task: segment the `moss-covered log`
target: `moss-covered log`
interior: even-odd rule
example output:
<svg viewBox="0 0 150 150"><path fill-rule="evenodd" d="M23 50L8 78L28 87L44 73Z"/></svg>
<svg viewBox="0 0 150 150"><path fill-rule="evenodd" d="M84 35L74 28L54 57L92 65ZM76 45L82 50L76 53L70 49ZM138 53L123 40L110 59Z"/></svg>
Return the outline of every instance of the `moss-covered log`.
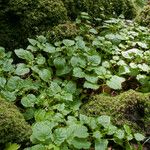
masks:
<svg viewBox="0 0 150 150"><path fill-rule="evenodd" d="M137 92L133 91L135 90L130 90L128 91L123 93L119 95L114 97L106 96L102 94L91 97L88 103L84 104L81 109L81 113L88 114L86 115L92 116L107 115L112 116L113 122L117 125L122 125L126 123L130 125L136 129L140 129L144 131L148 134L150 134L150 93L145 94Z"/></svg>
<svg viewBox="0 0 150 150"><path fill-rule="evenodd" d="M28 142L31 134L31 128L25 120L23 116L19 111L15 105L11 103L7 102L4 100L0 98L0 147L4 144L8 142L24 143Z"/></svg>

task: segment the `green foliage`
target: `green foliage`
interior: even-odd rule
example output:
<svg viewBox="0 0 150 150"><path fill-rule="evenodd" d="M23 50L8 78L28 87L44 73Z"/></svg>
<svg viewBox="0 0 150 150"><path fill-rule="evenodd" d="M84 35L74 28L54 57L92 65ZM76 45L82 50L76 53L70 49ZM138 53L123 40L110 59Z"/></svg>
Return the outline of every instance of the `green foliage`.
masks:
<svg viewBox="0 0 150 150"><path fill-rule="evenodd" d="M145 94L133 91L134 90L130 90L128 91L120 94L120 95L113 97L107 96L102 94L91 97L89 102L83 105L83 106L80 111L87 115L93 116L106 115L113 116L113 122L116 124L122 125L128 123L133 127L131 128L138 130L140 129L148 131L149 129L148 125L150 120L150 111L149 113L150 107L150 95L149 93Z"/></svg>
<svg viewBox="0 0 150 150"><path fill-rule="evenodd" d="M149 75L150 71L149 64L149 49L150 45L149 40L150 35L148 28L140 26L133 22L122 19L117 19L113 18L104 22L102 26L94 27L90 20L91 19L86 13L82 13L82 16L78 18L76 23L81 34L71 39L65 39L52 43L48 42L44 36L39 36L35 39L28 38L29 43L30 43L26 49L15 49L15 56L20 59L18 63L14 64L10 52L6 54L4 48L0 48L0 84L0 95L7 100L16 102L24 108L24 114L25 118L33 123L32 130L33 131L30 139L33 146L31 149L59 149L63 150L72 149L89 149L95 147L95 149L106 149L109 144L113 143L111 146L124 147L129 150L132 149L129 142L136 138L138 141L137 134L133 134L128 126L121 128L112 124L109 116L88 117L80 114L80 107L82 104L82 100L88 99L90 94L104 91L104 86L110 90L109 94L122 91L133 87L127 83L133 78L136 82L136 89L145 92L149 92ZM140 135L140 139L143 140L142 135Z"/></svg>
<svg viewBox="0 0 150 150"><path fill-rule="evenodd" d="M29 138L31 134L31 127L26 123L24 118L23 115L22 115L14 104L7 102L4 100L0 99L0 132L0 142L1 146L6 143L9 142L14 142L21 143L25 142L24 143L29 141Z"/></svg>

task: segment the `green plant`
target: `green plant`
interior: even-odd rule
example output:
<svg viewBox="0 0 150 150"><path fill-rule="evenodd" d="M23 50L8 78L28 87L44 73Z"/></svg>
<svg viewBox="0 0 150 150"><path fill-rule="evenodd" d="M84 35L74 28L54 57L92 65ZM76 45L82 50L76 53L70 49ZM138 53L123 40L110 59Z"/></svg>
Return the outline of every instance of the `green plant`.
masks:
<svg viewBox="0 0 150 150"><path fill-rule="evenodd" d="M141 130L142 130L146 132L149 130L147 125L150 123L150 111L149 113L150 107L150 98L149 100L150 93L141 93L131 90L129 90L129 91L121 93L122 94L112 97L101 94L92 96L88 102L82 106L81 111L81 113L91 116L95 116L106 115L112 116L112 119L113 123L120 125L129 124L133 127L131 128L138 131Z"/></svg>
<svg viewBox="0 0 150 150"><path fill-rule="evenodd" d="M150 71L149 64L149 49L150 45L149 40L150 35L148 28L140 26L132 21L127 21L123 19L117 19L113 18L104 22L102 26L95 27L90 21L90 17L85 13L82 13L82 17L78 18L76 23L81 34L73 39L65 39L52 43L48 42L44 36L39 36L35 39L28 39L30 43L26 49L15 49L15 54L20 59L18 63L14 64L10 52L6 54L4 48L0 48L1 57L0 58L0 76L1 74L0 83L0 95L7 100L15 102L23 107L25 119L33 123L31 141L34 146L30 149L61 149L88 149L94 147L105 150L109 145L113 147L124 147L129 150L133 149L130 143L133 140L140 141L144 139L143 135L131 133L129 127L125 125L124 128L112 125L108 116L100 116L97 118L84 116L80 114L80 108L82 104L82 100L86 100L91 94L106 92L104 88L106 86L108 90L108 94L118 93L132 88L132 86L127 83L134 78L136 85L134 89L144 92L149 92L149 75ZM141 139L138 139L136 135L140 135Z"/></svg>

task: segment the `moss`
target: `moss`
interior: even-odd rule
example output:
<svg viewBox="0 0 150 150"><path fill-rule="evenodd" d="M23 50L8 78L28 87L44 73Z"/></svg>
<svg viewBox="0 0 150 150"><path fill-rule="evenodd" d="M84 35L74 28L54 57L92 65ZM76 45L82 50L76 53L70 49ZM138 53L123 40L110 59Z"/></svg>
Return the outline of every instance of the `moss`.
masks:
<svg viewBox="0 0 150 150"><path fill-rule="evenodd" d="M47 39L51 42L51 41L53 42L61 40L70 38L74 38L78 33L78 30L76 24L75 24L71 22L67 22L64 24L60 24L57 26L55 26L47 32L43 34L46 34Z"/></svg>
<svg viewBox="0 0 150 150"><path fill-rule="evenodd" d="M13 49L21 47L26 47L27 38L32 38L43 33L44 32L49 31L50 28L59 24L64 24L70 17L73 21L82 11L87 12L93 17L98 17L104 19L108 17L114 17L119 15L124 14L126 18L130 19L135 16L135 11L134 6L131 0L99 0L95 1L91 0L33 0L6 0L4 1L0 1L0 18L1 22L0 29L0 45L9 49Z"/></svg>
<svg viewBox="0 0 150 150"><path fill-rule="evenodd" d="M1 4L0 17L1 21L4 22L4 25L1 25L0 32L0 45L1 45L7 48L7 47L12 49L17 48L13 45L18 45L18 48L19 47L26 43L26 39L29 37L33 37L38 34L42 34L42 31L46 31L48 28L63 22L67 20L67 11L62 1L60 0L33 0L35 1L29 0L7 0L6 2ZM15 44L11 41L15 41L16 43ZM7 37L8 38L3 38L3 37ZM20 45L17 44L19 43Z"/></svg>
<svg viewBox="0 0 150 150"><path fill-rule="evenodd" d="M140 93L133 90L129 90L129 91L123 93L117 96L113 97L102 95L96 95L90 98L89 102L83 105L81 109L81 113L88 114L89 116L93 116L106 115L112 116L113 122L118 125L122 125L126 123L132 126L134 126L135 129L140 129L146 132L148 132L150 123L150 93L146 94Z"/></svg>
<svg viewBox="0 0 150 150"><path fill-rule="evenodd" d="M81 12L87 12L93 17L101 17L99 18L111 17L118 16L122 14L126 17L124 18L130 19L134 18L136 14L135 8L132 0L99 0L95 1L91 0L63 0L64 3L68 11L71 16L76 16Z"/></svg>
<svg viewBox="0 0 150 150"><path fill-rule="evenodd" d="M150 27L150 5L146 5L148 6L145 6L139 15L136 20L138 21L136 22L138 22L142 25Z"/></svg>
<svg viewBox="0 0 150 150"><path fill-rule="evenodd" d="M28 141L31 134L31 128L26 122L23 116L19 111L16 106L15 106L11 103L5 101L0 98L0 145L4 144L8 142L24 143Z"/></svg>

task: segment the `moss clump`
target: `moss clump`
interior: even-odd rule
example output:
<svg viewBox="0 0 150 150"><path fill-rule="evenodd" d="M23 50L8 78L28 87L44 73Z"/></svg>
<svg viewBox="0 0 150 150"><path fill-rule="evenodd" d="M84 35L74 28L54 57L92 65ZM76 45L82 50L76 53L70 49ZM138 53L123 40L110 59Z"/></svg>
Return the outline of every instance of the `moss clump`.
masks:
<svg viewBox="0 0 150 150"><path fill-rule="evenodd" d="M149 132L150 120L150 93L146 94L140 93L133 90L129 90L129 91L123 93L117 96L113 97L102 95L102 94L91 97L88 103L84 104L82 108L81 109L81 113L88 114L86 115L92 116L107 115L112 116L113 122L118 125L122 125L126 123L130 125L136 129L141 129L146 132Z"/></svg>
<svg viewBox="0 0 150 150"><path fill-rule="evenodd" d="M142 25L150 27L150 5L146 5L148 6L145 6L137 18L137 21Z"/></svg>
<svg viewBox="0 0 150 150"><path fill-rule="evenodd" d="M111 17L118 16L122 14L128 19L131 19L135 17L136 13L133 1L131 0L95 0L97 1L89 0L63 0L64 3L71 17L76 16L81 12L87 12L93 17L101 17L99 18Z"/></svg>
<svg viewBox="0 0 150 150"><path fill-rule="evenodd" d="M8 0L4 2L0 2L1 6L0 7L0 17L2 24L1 22L0 29L0 45L7 48L12 48L10 49L16 48L16 44L19 47L26 43L26 39L29 37L33 37L38 34L42 34L42 31L46 31L49 27L62 23L66 20L67 20L67 11L62 1L60 0L33 0L35 1L29 0ZM17 44L19 43L20 45Z"/></svg>
<svg viewBox="0 0 150 150"><path fill-rule="evenodd" d="M70 38L74 38L78 33L78 30L76 24L75 24L71 22L65 22L67 23L56 25L58 26L55 26L47 32L45 33L44 33L49 41L51 42L51 41L53 42L61 40Z"/></svg>
<svg viewBox="0 0 150 150"><path fill-rule="evenodd" d="M25 143L28 141L31 134L31 127L28 125L23 116L19 111L16 106L11 103L5 101L0 98L0 145L2 145L8 142Z"/></svg>

